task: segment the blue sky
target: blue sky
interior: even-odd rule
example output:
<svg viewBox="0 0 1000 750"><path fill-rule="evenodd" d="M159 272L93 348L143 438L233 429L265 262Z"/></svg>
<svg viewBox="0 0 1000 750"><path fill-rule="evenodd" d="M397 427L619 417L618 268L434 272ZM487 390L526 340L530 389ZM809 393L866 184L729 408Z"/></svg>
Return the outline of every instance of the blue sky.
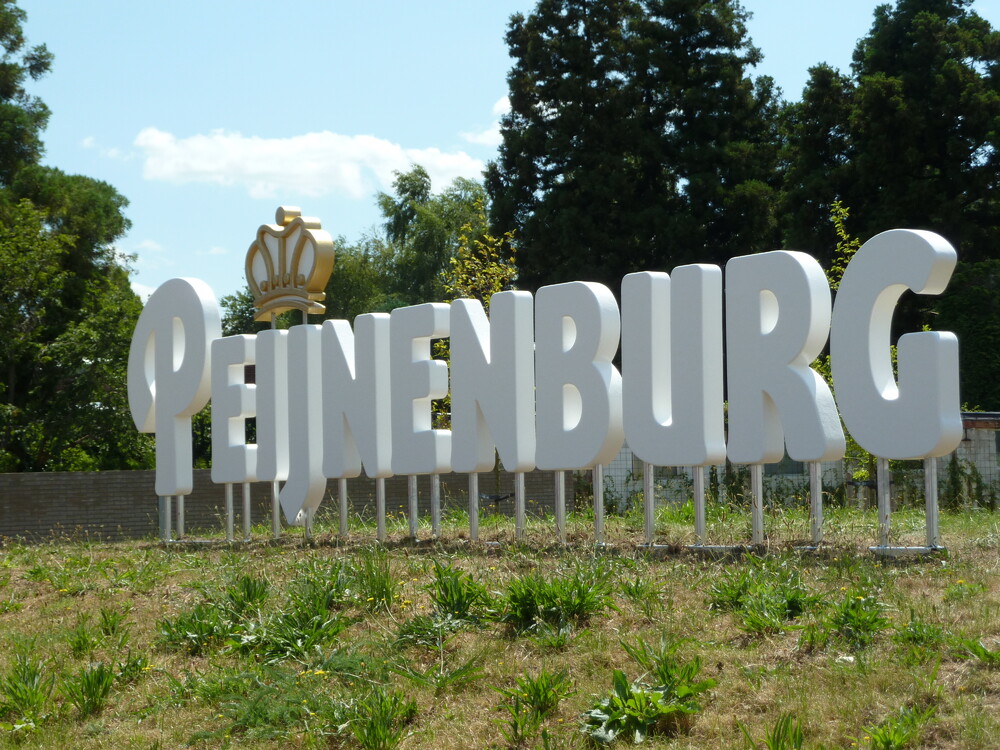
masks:
<svg viewBox="0 0 1000 750"><path fill-rule="evenodd" d="M496 154L496 119L503 110L509 61L503 38L509 15L533 9L531 0L371 0L364 2L289 0L281 5L250 0L174 0L170 2L21 0L30 42L47 44L56 57L51 74L31 88L52 109L45 162L63 170L108 181L130 200L131 230L118 247L137 256L132 285L142 294L175 276L196 276L208 282L220 297L242 287L244 255L260 224L273 222L277 205L299 205L334 235L354 240L379 223L375 192L391 188L392 172L421 162L441 189L456 176L478 177L483 165ZM874 0L744 0L751 13L750 35L765 57L756 72L773 76L788 99L798 99L810 66L823 60L846 71L856 41L870 28ZM974 9L1000 27L1000 2L979 0Z"/></svg>

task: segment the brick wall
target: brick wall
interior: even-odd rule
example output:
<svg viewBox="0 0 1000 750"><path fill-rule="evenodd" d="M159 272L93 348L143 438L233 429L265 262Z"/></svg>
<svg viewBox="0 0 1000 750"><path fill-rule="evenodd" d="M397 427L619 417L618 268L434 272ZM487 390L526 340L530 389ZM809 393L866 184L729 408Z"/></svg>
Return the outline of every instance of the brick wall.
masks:
<svg viewBox="0 0 1000 750"><path fill-rule="evenodd" d="M154 492L154 471L109 471L105 472L60 472L0 474L0 537L40 538L60 533L115 539L154 536L158 534L158 499ZM194 492L185 497L185 526L189 534L200 529L221 529L224 523L225 503L224 486L211 483L209 470L194 471ZM552 511L555 481L552 472L535 471L525 475L527 512ZM374 480L360 477L348 480L348 491L353 512L374 516ZM468 475L449 474L441 477L442 506L468 508ZM253 523L270 524L270 484L256 482L252 486L251 518ZM405 512L407 505L407 477L393 477L386 480L386 512ZM502 471L498 491L493 473L481 474L479 480L480 495L513 495L513 475ZM336 481L330 481L319 519L333 517L336 512ZM497 511L509 515L513 513L512 497L497 501L481 499L481 512ZM418 479L419 507L421 515L429 514L430 479L424 475ZM575 493L572 473L566 472L566 508L573 508ZM242 492L238 485L234 490L234 505L239 529Z"/></svg>

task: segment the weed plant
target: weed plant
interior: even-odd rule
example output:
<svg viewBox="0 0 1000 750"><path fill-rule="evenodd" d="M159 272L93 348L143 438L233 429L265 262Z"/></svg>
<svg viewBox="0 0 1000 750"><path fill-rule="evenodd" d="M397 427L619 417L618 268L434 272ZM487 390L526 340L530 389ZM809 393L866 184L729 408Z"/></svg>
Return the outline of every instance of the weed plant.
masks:
<svg viewBox="0 0 1000 750"><path fill-rule="evenodd" d="M934 708L921 711L908 707L900 708L898 713L877 725L864 727L865 735L862 739L871 750L903 750L909 747L914 747L919 740L925 724L934 714Z"/></svg>
<svg viewBox="0 0 1000 750"><path fill-rule="evenodd" d="M757 750L761 748L765 750L802 750L804 741L804 734L800 724L791 713L781 714L771 730L768 730L760 743L754 740L747 728L741 722L739 726L750 750Z"/></svg>
<svg viewBox="0 0 1000 750"><path fill-rule="evenodd" d="M6 731L12 731L17 727L34 726L41 723L48 715L55 676L47 670L45 662L36 659L22 647L17 650L14 661L9 670L0 680L0 714L4 719Z"/></svg>
<svg viewBox="0 0 1000 750"><path fill-rule="evenodd" d="M63 685L63 690L67 699L77 710L81 718L86 718L99 713L103 710L107 703L115 682L115 673L112 667L103 663L97 663L82 670L77 674L66 679Z"/></svg>
<svg viewBox="0 0 1000 750"><path fill-rule="evenodd" d="M519 633L533 630L540 624L561 627L568 623L581 624L608 608L617 609L611 594L611 567L599 560L586 563L578 563L568 570L561 571L548 579L536 571L512 580L508 585L504 601L505 609L502 620Z"/></svg>
<svg viewBox="0 0 1000 750"><path fill-rule="evenodd" d="M506 697L512 702L516 701L526 707L540 719L547 718L555 711L562 700L573 693L570 680L565 672L552 673L543 668L537 675L533 676L527 673L517 678L515 687L511 689L494 688L497 692Z"/></svg>
<svg viewBox="0 0 1000 750"><path fill-rule="evenodd" d="M986 667L990 669L1000 669L1000 649L992 650L986 647L981 641L974 639L960 639L958 642L960 649Z"/></svg>
<svg viewBox="0 0 1000 750"><path fill-rule="evenodd" d="M672 684L653 687L640 683L630 683L622 670L613 671L612 692L583 714L583 733L597 745L609 745L621 736L638 745L652 735L670 735L687 730L691 716L702 710L696 696L714 686L713 679L696 683L692 681L700 670L700 663L696 661L683 665L675 665L671 677Z"/></svg>
<svg viewBox="0 0 1000 750"><path fill-rule="evenodd" d="M416 703L398 691L388 691L381 687L376 687L359 699L353 709L354 715L350 721L350 729L360 747L366 750L391 750L399 745L409 732L408 728L417 713Z"/></svg>
<svg viewBox="0 0 1000 750"><path fill-rule="evenodd" d="M358 554L354 579L361 605L371 611L389 609L394 602L398 582L392 574L387 550L381 546L371 546L362 549Z"/></svg>
<svg viewBox="0 0 1000 750"><path fill-rule="evenodd" d="M821 595L811 594L807 591L797 570L751 557L725 571L711 586L709 596L709 608L714 611L732 611L736 616L742 630L754 635L782 632L788 622L798 618L817 607L824 600Z"/></svg>
<svg viewBox="0 0 1000 750"><path fill-rule="evenodd" d="M438 616L449 616L459 620L475 622L488 618L494 614L492 608L492 599L485 585L475 580L468 574L446 563L434 560L434 579L430 586L430 597Z"/></svg>

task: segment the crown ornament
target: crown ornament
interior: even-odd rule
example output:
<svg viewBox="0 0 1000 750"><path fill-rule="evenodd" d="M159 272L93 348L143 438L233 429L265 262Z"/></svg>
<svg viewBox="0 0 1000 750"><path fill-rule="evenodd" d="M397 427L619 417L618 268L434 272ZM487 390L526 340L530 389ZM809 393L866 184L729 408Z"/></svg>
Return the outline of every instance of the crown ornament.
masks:
<svg viewBox="0 0 1000 750"><path fill-rule="evenodd" d="M247 251L245 270L247 282L257 309L255 320L262 321L269 320L272 315L289 310L298 310L313 314L325 313L325 288L333 269L334 261L333 239L322 227L319 218L301 216L301 208L283 205L276 210L275 225L264 224L258 229L256 238Z"/></svg>

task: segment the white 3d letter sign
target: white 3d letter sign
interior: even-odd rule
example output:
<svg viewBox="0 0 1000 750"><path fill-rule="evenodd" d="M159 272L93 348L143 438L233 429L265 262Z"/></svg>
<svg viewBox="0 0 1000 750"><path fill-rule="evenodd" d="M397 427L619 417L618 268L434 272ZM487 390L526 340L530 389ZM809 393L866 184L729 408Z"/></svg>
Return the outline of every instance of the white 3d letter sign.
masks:
<svg viewBox="0 0 1000 750"><path fill-rule="evenodd" d="M830 327L831 311L830 289L819 263L805 253L777 251L731 259L726 268L728 394L729 398L729 425L728 456L733 463L772 463L782 460L787 440L789 457L802 461L826 461L844 456L845 440L830 389L810 365L824 348Z"/></svg>
<svg viewBox="0 0 1000 750"><path fill-rule="evenodd" d="M623 280L621 309L608 287L585 281L493 295L488 316L478 300L430 303L342 320L222 338L218 305L208 285L194 279L172 279L151 295L135 329L128 366L129 403L138 430L156 433L157 494L186 494L192 490L191 417L213 398L213 481L220 482L284 481L279 500L289 522L298 523L322 501L328 479L367 475L371 477L484 471L492 468L496 449L507 471L583 469L612 460L625 440L643 461L665 466L777 462L787 452L794 460L819 461L842 457L846 443L840 419L863 448L883 458L917 458L947 454L961 441L957 339L949 332L915 332L898 340L898 381L893 375L890 346L892 315L901 293L941 294L957 261L948 242L929 232L893 229L868 241L850 262L832 307L830 289L816 260L800 252L778 251L734 258L722 269L708 264L631 274ZM287 309L320 312L324 276L332 265L332 242L317 221L283 207L276 225L263 226L247 258L261 319ZM811 366L829 339L836 396ZM451 430L434 428L431 401L451 395ZM450 337L450 362L432 358L432 340ZM246 445L244 423L255 416L258 442ZM725 438L723 378L728 384L728 442ZM256 365L256 383L244 382L244 366ZM614 363L621 344L621 372Z"/></svg>
<svg viewBox="0 0 1000 750"><path fill-rule="evenodd" d="M958 340L949 332L912 332L899 337L897 352L899 384L893 378L890 348L890 330L893 310L901 294L909 289L918 294L941 294L947 285L958 259L953 248L938 235L924 231L894 230L877 235L860 248L844 273L834 309L831 342L831 361L835 386L846 428L862 446L877 456L896 460L945 455L956 448L962 437L958 375Z"/></svg>
<svg viewBox="0 0 1000 750"><path fill-rule="evenodd" d="M188 494L193 490L191 417L205 407L210 395L210 345L221 336L221 320L218 306L210 287L198 279L178 278L164 283L149 298L138 320L131 344L128 365L128 393L130 408L137 429L143 432L156 432L156 492L160 495Z"/></svg>

